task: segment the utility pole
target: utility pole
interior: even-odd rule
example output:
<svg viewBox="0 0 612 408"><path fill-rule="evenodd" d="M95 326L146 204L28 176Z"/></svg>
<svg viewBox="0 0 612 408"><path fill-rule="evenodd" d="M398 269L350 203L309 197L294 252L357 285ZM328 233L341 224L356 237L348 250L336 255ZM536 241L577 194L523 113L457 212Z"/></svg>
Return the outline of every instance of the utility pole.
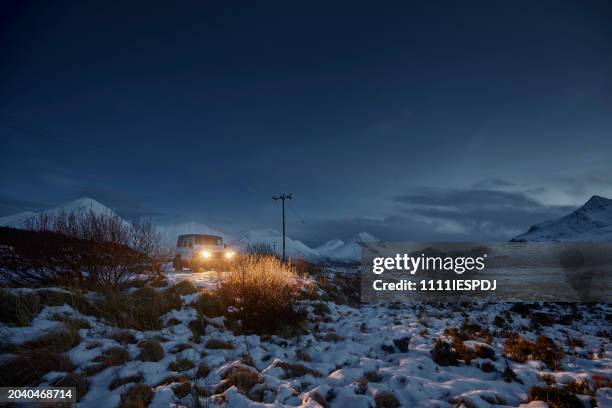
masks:
<svg viewBox="0 0 612 408"><path fill-rule="evenodd" d="M281 200L282 200L282 235L283 233L282 242L282 257L283 263L286 259L285 254L285 200L288 199L292 199L292 194L290 193L288 194L282 194L277 196L273 196L274 201Z"/></svg>

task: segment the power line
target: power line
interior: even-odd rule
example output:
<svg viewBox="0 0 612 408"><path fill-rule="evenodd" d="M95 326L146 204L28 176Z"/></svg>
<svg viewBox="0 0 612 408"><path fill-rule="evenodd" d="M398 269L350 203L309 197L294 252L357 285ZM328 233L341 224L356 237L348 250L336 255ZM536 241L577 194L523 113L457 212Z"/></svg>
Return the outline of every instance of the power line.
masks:
<svg viewBox="0 0 612 408"><path fill-rule="evenodd" d="M300 216L299 215L293 207L294 206L292 206L288 204L288 207L291 211L301 223L305 225L306 224L302 217Z"/></svg>

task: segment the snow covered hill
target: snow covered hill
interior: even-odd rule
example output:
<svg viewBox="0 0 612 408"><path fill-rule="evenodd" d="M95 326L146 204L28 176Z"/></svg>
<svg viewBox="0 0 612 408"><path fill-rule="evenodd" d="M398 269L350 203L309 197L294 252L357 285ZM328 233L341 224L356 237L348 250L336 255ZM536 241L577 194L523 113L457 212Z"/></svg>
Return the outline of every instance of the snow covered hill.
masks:
<svg viewBox="0 0 612 408"><path fill-rule="evenodd" d="M261 244L267 244L272 246L277 254L282 254L282 235L280 232L273 229L251 230L234 243L242 249L246 249L248 245ZM292 239L287 236L286 239L286 256L295 259L304 259L311 262L315 262L319 260L319 254L314 250L310 248L301 241Z"/></svg>
<svg viewBox="0 0 612 408"><path fill-rule="evenodd" d="M312 249L315 251L321 256L323 257L327 257L329 253L331 253L338 248L345 244L342 240L338 239L335 239L328 241Z"/></svg>
<svg viewBox="0 0 612 408"><path fill-rule="evenodd" d="M527 241L538 242L545 241L568 242L612 242L612 199L605 198L600 196L593 196L584 205L573 212L563 217L553 220L548 221L532 226L529 231L516 237L511 240L513 242L523 242Z"/></svg>
<svg viewBox="0 0 612 408"><path fill-rule="evenodd" d="M328 261L348 263L354 263L359 261L361 257L361 250L362 244L372 242L377 242L380 240L366 232L361 232L352 237L350 240L335 247L329 243L323 244L323 246L330 244L328 248L323 248L323 252L320 252L322 258Z"/></svg>
<svg viewBox="0 0 612 408"><path fill-rule="evenodd" d="M23 227L28 220L36 217L42 214L51 216L63 212L67 213L92 211L97 214L104 214L113 216L117 216L111 209L91 198L83 197L53 208L39 212L32 212L30 211L2 217L0 217L0 226L5 226L17 228Z"/></svg>
<svg viewBox="0 0 612 408"><path fill-rule="evenodd" d="M162 243L169 248L175 248L178 236L184 234L207 234L221 236L225 242L233 244L244 249L250 244L268 244L274 247L277 254L282 254L282 233L273 229L252 230L235 241L232 236L196 221L189 221L173 224L164 224L156 225L162 236ZM374 242L379 240L366 232L361 232L346 242L339 239L329 241L313 249L309 247L301 241L286 237L286 255L294 259L304 259L311 262L323 261L328 262L351 263L358 262L361 256L361 243ZM34 212L30 211L12 215L0 217L0 226L8 226L18 228L24 227L27 221L41 214L52 215L57 214L62 211L66 213L92 211L98 214L117 215L110 208L91 198L84 197L41 212ZM123 221L128 225L128 221Z"/></svg>

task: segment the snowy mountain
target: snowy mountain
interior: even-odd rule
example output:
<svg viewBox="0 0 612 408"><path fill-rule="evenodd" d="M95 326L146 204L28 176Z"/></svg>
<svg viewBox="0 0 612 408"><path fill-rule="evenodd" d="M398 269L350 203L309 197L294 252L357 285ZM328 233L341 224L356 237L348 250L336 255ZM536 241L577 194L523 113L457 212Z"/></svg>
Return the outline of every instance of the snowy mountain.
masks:
<svg viewBox="0 0 612 408"><path fill-rule="evenodd" d="M345 243L329 249L324 250L321 254L321 257L329 261L338 262L354 263L359 261L361 257L361 250L362 244L372 242L377 242L380 240L365 231L357 234ZM330 243L329 242L322 245L324 246Z"/></svg>
<svg viewBox="0 0 612 408"><path fill-rule="evenodd" d="M234 243L242 249L246 249L248 245L263 244L267 244L272 246L277 254L282 254L282 235L280 232L273 229L251 230ZM286 237L286 256L295 259L304 259L308 261L314 262L319 259L319 254L300 241Z"/></svg>
<svg viewBox="0 0 612 408"><path fill-rule="evenodd" d="M327 242L312 249L315 251L321 256L323 257L327 257L327 255L335 250L345 244L342 240L338 239L334 239Z"/></svg>
<svg viewBox="0 0 612 408"><path fill-rule="evenodd" d="M521 242L530 241L535 242L546 241L569 242L612 242L612 199L605 198L600 196L593 196L584 205L573 212L563 217L553 220L548 221L532 226L529 231L512 239L511 242Z"/></svg>
<svg viewBox="0 0 612 408"><path fill-rule="evenodd" d="M228 235L210 227L204 224L192 221L169 225L161 225L157 226L158 231L162 234L162 243L166 246L174 248L177 243L178 236L185 234L204 234L221 236L226 242L231 238Z"/></svg>
<svg viewBox="0 0 612 408"><path fill-rule="evenodd" d="M66 213L83 212L92 211L97 214L103 214L113 216L118 216L112 210L92 198L84 197L69 202L53 208L39 212L32 212L30 211L2 217L0 217L0 226L7 226L17 228L22 228L29 219L32 219L42 214L51 216L56 215L62 212Z"/></svg>

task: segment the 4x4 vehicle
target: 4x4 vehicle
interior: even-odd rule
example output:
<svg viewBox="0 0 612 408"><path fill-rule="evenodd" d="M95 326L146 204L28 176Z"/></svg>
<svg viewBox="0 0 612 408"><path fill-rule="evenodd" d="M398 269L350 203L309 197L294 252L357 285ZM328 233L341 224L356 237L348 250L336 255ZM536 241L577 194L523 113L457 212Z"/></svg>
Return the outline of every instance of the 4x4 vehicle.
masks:
<svg viewBox="0 0 612 408"><path fill-rule="evenodd" d="M234 250L223 243L222 237L213 235L191 234L178 236L174 262L173 261L175 270L182 270L185 266L192 270L196 270L200 267L211 265L215 262L225 262L233 260L236 254Z"/></svg>

